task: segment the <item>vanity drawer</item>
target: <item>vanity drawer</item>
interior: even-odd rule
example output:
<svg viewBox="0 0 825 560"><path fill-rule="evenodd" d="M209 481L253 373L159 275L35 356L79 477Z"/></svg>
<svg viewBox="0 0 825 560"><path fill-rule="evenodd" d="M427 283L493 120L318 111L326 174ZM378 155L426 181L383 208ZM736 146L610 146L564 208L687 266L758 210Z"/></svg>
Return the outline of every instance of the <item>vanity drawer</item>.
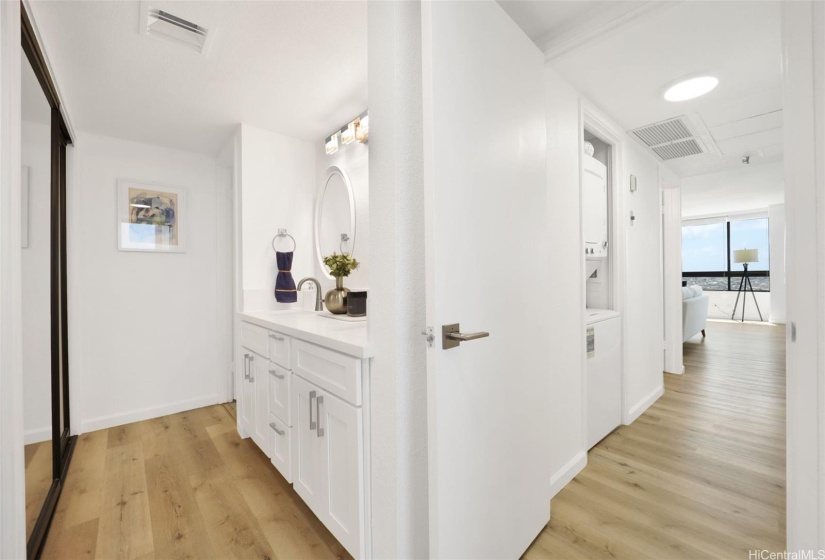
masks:
<svg viewBox="0 0 825 560"><path fill-rule="evenodd" d="M294 373L352 404L360 407L362 399L361 374L362 366L361 360L350 356L299 340L294 340L292 346L292 369Z"/></svg>
<svg viewBox="0 0 825 560"><path fill-rule="evenodd" d="M290 414L290 397L291 375L290 371L271 362L268 364L269 370L269 411L288 425L292 425Z"/></svg>
<svg viewBox="0 0 825 560"><path fill-rule="evenodd" d="M291 338L280 333L272 331L268 332L269 344L269 350L268 355L270 360L278 365L290 370L290 354Z"/></svg>
<svg viewBox="0 0 825 560"><path fill-rule="evenodd" d="M291 470L291 428L285 424L278 418L270 414L269 432L270 430L270 450L271 462L284 477L288 483L292 483Z"/></svg>
<svg viewBox="0 0 825 560"><path fill-rule="evenodd" d="M240 322L240 344L250 350L262 356L268 356L268 330L262 327L246 322Z"/></svg>

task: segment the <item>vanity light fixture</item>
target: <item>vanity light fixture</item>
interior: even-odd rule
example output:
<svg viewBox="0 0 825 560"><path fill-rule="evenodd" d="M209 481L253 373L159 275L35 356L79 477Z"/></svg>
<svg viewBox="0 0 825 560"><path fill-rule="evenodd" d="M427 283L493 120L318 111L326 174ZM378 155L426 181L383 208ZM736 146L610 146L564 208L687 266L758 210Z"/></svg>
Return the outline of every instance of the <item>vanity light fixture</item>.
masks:
<svg viewBox="0 0 825 560"><path fill-rule="evenodd" d="M364 112L359 119L359 123L356 129L356 140L361 143L365 143L368 141L369 131L369 118L368 113Z"/></svg>
<svg viewBox="0 0 825 560"><path fill-rule="evenodd" d="M330 155L336 153L339 148L339 140L340 142L340 148L355 141L363 144L367 143L369 134L369 128L368 112L364 111L361 115L358 116L346 125L325 139L326 154Z"/></svg>
<svg viewBox="0 0 825 560"><path fill-rule="evenodd" d="M717 86L719 81L716 77L710 76L699 76L681 81L669 87L664 94L664 99L671 102L676 102L690 100L706 94L713 90Z"/></svg>
<svg viewBox="0 0 825 560"><path fill-rule="evenodd" d="M326 139L325 146L326 150L326 154L329 155L336 153L338 150L338 131Z"/></svg>
<svg viewBox="0 0 825 560"><path fill-rule="evenodd" d="M345 145L350 143L354 141L356 137L356 130L359 125L359 119L357 118L349 123L341 132L341 143Z"/></svg>

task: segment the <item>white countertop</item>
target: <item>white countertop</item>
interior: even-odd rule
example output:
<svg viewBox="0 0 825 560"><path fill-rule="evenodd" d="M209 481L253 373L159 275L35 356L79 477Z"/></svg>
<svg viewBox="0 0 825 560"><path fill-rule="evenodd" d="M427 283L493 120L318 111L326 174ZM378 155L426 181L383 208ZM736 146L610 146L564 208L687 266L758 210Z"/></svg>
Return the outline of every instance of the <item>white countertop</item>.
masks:
<svg viewBox="0 0 825 560"><path fill-rule="evenodd" d="M281 311L248 311L236 313L239 319L308 342L359 358L369 358L373 356L372 350L368 342L367 327L367 322L347 322L325 317L313 311L295 310L285 310Z"/></svg>
<svg viewBox="0 0 825 560"><path fill-rule="evenodd" d="M588 325L621 316L618 312L613 310L592 308L586 308L585 319L586 324Z"/></svg>

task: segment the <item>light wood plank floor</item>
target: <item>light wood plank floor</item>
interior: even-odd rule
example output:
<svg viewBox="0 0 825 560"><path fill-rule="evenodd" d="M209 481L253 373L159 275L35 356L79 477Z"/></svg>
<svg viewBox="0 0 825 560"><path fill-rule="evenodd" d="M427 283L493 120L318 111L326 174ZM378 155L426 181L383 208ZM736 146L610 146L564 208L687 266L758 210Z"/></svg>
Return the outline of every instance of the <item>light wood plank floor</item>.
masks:
<svg viewBox="0 0 825 560"><path fill-rule="evenodd" d="M550 522L523 557L527 560L554 558L569 560L592 558L631 559L748 559L749 549L785 550L785 331L783 326L708 322L707 339L695 338L684 345L686 374L665 376L665 395L631 425L620 427L590 451L586 468L552 500Z"/></svg>
<svg viewBox="0 0 825 560"><path fill-rule="evenodd" d="M665 376L666 394L632 425L621 427L590 451L587 468L552 501L552 520L526 553L524 559L562 558L690 559L701 558L748 559L748 549L783 550L785 537L784 327L709 323L707 339L685 343L686 374ZM254 444L237 436L233 408L221 405L81 435L42 557L67 559L94 558L349 558Z"/></svg>
<svg viewBox="0 0 825 560"><path fill-rule="evenodd" d="M251 440L241 440L236 431L233 405L218 405L81 435L43 552L43 559L224 559L237 558L278 559L351 558L296 494Z"/></svg>

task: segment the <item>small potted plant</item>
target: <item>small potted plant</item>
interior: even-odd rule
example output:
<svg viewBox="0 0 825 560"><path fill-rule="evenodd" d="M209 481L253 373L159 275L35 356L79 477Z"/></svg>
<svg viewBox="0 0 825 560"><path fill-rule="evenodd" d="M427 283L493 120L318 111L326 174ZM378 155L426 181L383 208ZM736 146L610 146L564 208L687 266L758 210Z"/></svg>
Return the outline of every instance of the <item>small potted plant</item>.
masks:
<svg viewBox="0 0 825 560"><path fill-rule="evenodd" d="M333 253L323 258L323 262L336 281L336 287L325 294L325 302L327 310L335 314L343 314L347 312L347 294L349 290L343 286L343 278L349 276L352 271L358 268L359 262L348 253Z"/></svg>

